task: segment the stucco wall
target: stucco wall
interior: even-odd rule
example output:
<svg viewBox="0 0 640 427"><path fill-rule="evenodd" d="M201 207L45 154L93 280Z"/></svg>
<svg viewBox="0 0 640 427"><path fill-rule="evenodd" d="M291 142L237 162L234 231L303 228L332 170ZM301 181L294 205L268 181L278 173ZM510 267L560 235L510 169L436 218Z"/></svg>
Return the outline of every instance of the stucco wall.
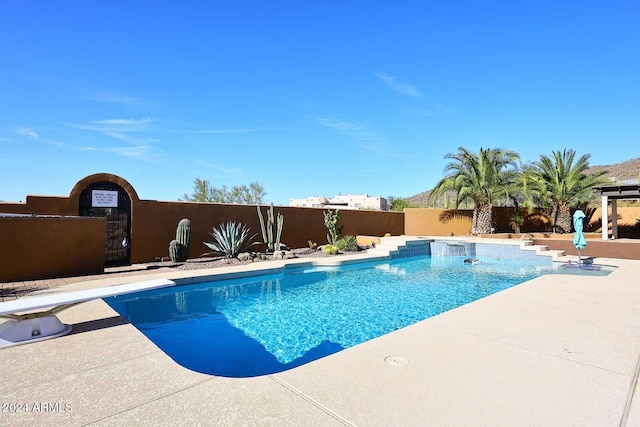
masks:
<svg viewBox="0 0 640 427"><path fill-rule="evenodd" d="M188 218L192 225L192 249L189 257L197 257L209 250L202 242L211 240L210 233L213 227L228 221L234 221L246 224L251 228L251 234L256 233L255 241L262 241L260 225L255 205L241 205L206 203L168 202L149 200L140 200L132 186L122 178L109 174L101 173L84 178L76 184L68 197L28 196L25 203L0 203L0 213L16 213L78 216L80 192L94 182L113 182L124 188L131 198L131 217L130 258L132 263L137 263L153 261L156 257L168 257L168 246L170 241L175 238L175 230L180 219ZM293 248L306 247L309 239L320 245L326 242L327 229L324 225L323 209L283 206L274 208L284 215L284 224L281 241ZM405 230L403 213L361 210L342 210L340 214L340 224L344 225L343 235L363 235L382 236L386 233L401 235ZM266 206L262 206L263 215L266 221ZM257 251L265 248L261 245L255 245ZM101 244L104 245L104 236L101 236Z"/></svg>
<svg viewBox="0 0 640 427"><path fill-rule="evenodd" d="M0 217L0 234L1 238L0 251L0 281L4 282L100 273L103 271L105 254L105 221L101 218L22 217Z"/></svg>
<svg viewBox="0 0 640 427"><path fill-rule="evenodd" d="M213 227L228 221L237 221L248 225L256 236L256 241L261 241L261 232L255 205L234 205L207 203L167 202L140 199L132 186L123 178L107 173L98 173L81 179L71 191L68 197L36 196L26 196L26 203L0 203L0 213L15 213L72 216L78 215L81 192L92 184L98 182L111 182L123 188L131 199L130 259L132 263L146 262L168 255L168 244L175 236L175 229L180 219L189 218L192 224L192 244L191 257L197 257L208 250L201 242L211 240L210 233ZM472 210L454 210L410 208L401 213L393 212L350 210L341 211L340 224L344 225L343 235L383 236L386 232L395 235L469 235L471 228ZM326 228L323 221L324 209L282 206L274 208L284 215L282 242L294 248L307 246L308 240L321 244L326 243ZM2 254L11 252L5 243L36 239L50 227L55 233L63 227L54 222L42 222L36 231L26 228L13 228L5 225L2 237ZM618 208L619 237L640 237L635 225L640 216L640 207L634 208ZM540 211L531 215L526 215L528 219L521 228L522 232L548 231L549 227L548 217ZM513 231L508 220L513 214L513 208L494 208L495 233L505 233ZM101 263L104 258L104 220L101 226L103 234L91 237L95 231L79 231L86 246L99 245L101 255L97 258ZM75 234L69 231L73 226L65 225L64 231L57 234L57 247L51 242L45 252L50 254L55 247L61 248L78 240L74 237L68 242L60 242ZM586 212L590 221L584 230L595 232L601 230L601 219L600 208ZM28 259L37 244L20 246L23 252L18 258ZM96 265L90 261L87 268L93 271ZM86 258L94 258L84 256L78 263L87 263ZM265 220L267 207L263 206L262 210ZM255 250L265 249L260 245L256 245Z"/></svg>
<svg viewBox="0 0 640 427"><path fill-rule="evenodd" d="M192 247L190 257L198 257L209 249L201 242L213 240L210 235L213 227L228 221L234 221L244 223L251 229L250 234L256 234L255 241L263 241L256 205L234 205L207 203L195 203L140 201L133 214L131 242L131 262L149 261L160 256L168 256L168 243L175 238L175 230L180 219L187 218L191 221L192 235ZM284 220L281 241L293 248L306 247L309 240L321 244L326 243L327 230L324 224L323 209L280 206L274 206L274 214L282 213ZM344 225L343 235L365 235L382 236L386 233L400 235L404 233L404 214L397 212L363 211L345 210L340 212L340 224ZM262 213L266 223L267 217L267 206L262 206ZM264 245L257 245L254 250L264 250Z"/></svg>
<svg viewBox="0 0 640 427"><path fill-rule="evenodd" d="M460 236L469 234L471 229L472 211L468 210L450 210L426 208L404 208L405 220L405 234L412 236L426 235L437 236L445 236L453 235Z"/></svg>
<svg viewBox="0 0 640 427"><path fill-rule="evenodd" d="M471 232L472 210L450 210L426 208L408 208L404 210L405 216L405 235L433 235L437 236L456 235L467 235ZM640 237L640 231L635 227L636 221L640 219L640 207L617 207L619 237ZM550 230L550 222L548 216L539 209L530 214L523 210L522 215L527 219L521 227L521 232L541 232ZM514 213L513 208L505 208L495 207L493 213L496 233L509 233L514 231L509 223ZM584 231L593 232L601 231L602 219L601 208L585 210L589 221ZM609 208L609 218L611 215L611 208ZM611 219L608 226L611 227Z"/></svg>

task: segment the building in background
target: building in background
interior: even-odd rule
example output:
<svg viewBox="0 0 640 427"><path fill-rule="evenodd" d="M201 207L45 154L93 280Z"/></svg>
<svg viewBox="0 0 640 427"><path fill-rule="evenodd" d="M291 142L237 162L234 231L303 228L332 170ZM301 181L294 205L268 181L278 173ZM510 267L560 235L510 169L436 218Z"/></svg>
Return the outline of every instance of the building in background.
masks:
<svg viewBox="0 0 640 427"><path fill-rule="evenodd" d="M332 199L322 196L314 196L301 199L290 199L290 206L301 207L311 207L333 209L358 209L381 210L385 211L388 210L387 200L379 196L370 196L366 194L362 195L337 195Z"/></svg>
<svg viewBox="0 0 640 427"><path fill-rule="evenodd" d="M323 207L329 204L329 199L323 196L314 196L301 199L290 199L290 206L301 207Z"/></svg>

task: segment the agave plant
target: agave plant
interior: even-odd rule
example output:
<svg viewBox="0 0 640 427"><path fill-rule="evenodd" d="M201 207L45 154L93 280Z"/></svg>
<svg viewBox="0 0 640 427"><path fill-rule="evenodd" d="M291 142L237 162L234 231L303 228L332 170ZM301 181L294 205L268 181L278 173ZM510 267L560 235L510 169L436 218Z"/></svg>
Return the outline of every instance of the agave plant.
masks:
<svg viewBox="0 0 640 427"><path fill-rule="evenodd" d="M229 258L237 257L239 253L245 252L250 247L258 243L252 241L256 234L248 238L250 228L243 224L229 221L213 228L211 234L214 240L213 242L202 242L212 251L203 255L218 254L223 255Z"/></svg>
<svg viewBox="0 0 640 427"><path fill-rule="evenodd" d="M351 252L355 252L359 250L359 247L357 242L357 238L351 235L347 235L340 239L335 242L335 246L341 251Z"/></svg>

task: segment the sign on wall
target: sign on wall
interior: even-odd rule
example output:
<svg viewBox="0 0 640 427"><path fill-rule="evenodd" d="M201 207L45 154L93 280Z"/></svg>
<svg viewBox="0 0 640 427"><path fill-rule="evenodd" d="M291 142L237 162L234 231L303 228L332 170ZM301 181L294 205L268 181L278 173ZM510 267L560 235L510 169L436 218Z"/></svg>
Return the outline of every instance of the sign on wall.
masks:
<svg viewBox="0 0 640 427"><path fill-rule="evenodd" d="M118 191L98 190L92 190L92 207L118 207Z"/></svg>

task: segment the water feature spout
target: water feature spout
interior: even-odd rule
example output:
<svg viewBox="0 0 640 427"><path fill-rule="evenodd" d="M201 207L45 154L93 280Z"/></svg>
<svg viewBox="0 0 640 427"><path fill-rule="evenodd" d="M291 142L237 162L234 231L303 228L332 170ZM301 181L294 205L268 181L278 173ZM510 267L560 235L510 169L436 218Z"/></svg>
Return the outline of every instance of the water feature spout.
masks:
<svg viewBox="0 0 640 427"><path fill-rule="evenodd" d="M453 256L466 256L466 251L465 246L461 243L448 243L447 241L444 255Z"/></svg>

